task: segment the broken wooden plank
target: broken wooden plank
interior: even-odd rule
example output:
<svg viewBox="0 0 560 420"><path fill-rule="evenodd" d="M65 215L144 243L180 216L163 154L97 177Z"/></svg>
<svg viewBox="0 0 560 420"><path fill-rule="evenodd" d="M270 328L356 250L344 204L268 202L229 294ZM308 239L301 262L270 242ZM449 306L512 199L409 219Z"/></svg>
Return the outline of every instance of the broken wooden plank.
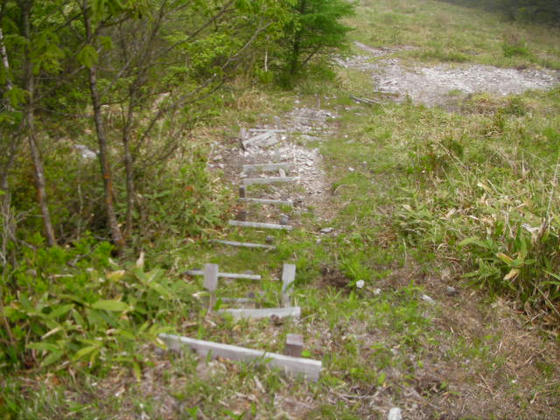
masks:
<svg viewBox="0 0 560 420"><path fill-rule="evenodd" d="M264 177L262 178L246 178L242 179L242 183L246 186L259 184L259 185L280 183L295 182L300 179L297 177Z"/></svg>
<svg viewBox="0 0 560 420"><path fill-rule="evenodd" d="M240 242L236 241L220 240L213 240L210 242L226 245L237 247L253 248L262 249L272 250L276 249L276 247L272 245L268 245L256 243Z"/></svg>
<svg viewBox="0 0 560 420"><path fill-rule="evenodd" d="M234 319L240 319L247 318L256 319L269 318L273 316L280 318L292 317L299 318L301 314L301 307L282 307L280 308L269 308L249 309L245 308L235 309L223 309L218 312L221 313L228 313L232 315Z"/></svg>
<svg viewBox="0 0 560 420"><path fill-rule="evenodd" d="M276 137L276 133L272 131L266 131L262 133L252 137L244 141L242 141L243 148L246 149L250 146L253 146L258 144L268 139L273 136Z"/></svg>
<svg viewBox="0 0 560 420"><path fill-rule="evenodd" d="M280 200L272 199L250 198L239 198L239 201L256 203L259 204L283 205L293 207L294 203L290 200Z"/></svg>
<svg viewBox="0 0 560 420"><path fill-rule="evenodd" d="M228 273L224 273L218 272L216 277L235 279L261 280L261 275L246 274ZM192 276L205 275L205 272L201 270L188 270L183 273L184 274Z"/></svg>
<svg viewBox="0 0 560 420"><path fill-rule="evenodd" d="M258 142L256 145L261 148L264 147L271 146L279 142L285 138L277 135L275 135Z"/></svg>
<svg viewBox="0 0 560 420"><path fill-rule="evenodd" d="M296 357L300 357L303 350L303 336L299 334L287 334L286 341L284 349L284 354L289 356Z"/></svg>
<svg viewBox="0 0 560 420"><path fill-rule="evenodd" d="M209 354L214 358L220 357L226 359L246 362L253 361L278 368L282 370L287 374L295 375L299 374L303 375L306 379L317 381L319 377L323 362L316 360L292 357L274 353L269 353L265 351L206 341L168 334L160 334L159 337L171 350L179 351L184 347L188 347L203 357L205 357Z"/></svg>
<svg viewBox="0 0 560 420"><path fill-rule="evenodd" d="M280 133L286 133L286 130L284 129L274 129L260 128L262 129L256 128L252 128L247 131L252 132L266 132L268 131Z"/></svg>
<svg viewBox="0 0 560 420"><path fill-rule="evenodd" d="M362 103L370 105L378 105L381 103L377 101L372 99L367 98L363 98L357 97L353 95L350 95L350 98L356 102L358 103Z"/></svg>
<svg viewBox="0 0 560 420"><path fill-rule="evenodd" d="M292 169L294 165L291 163L265 163L263 164L251 164L243 165L242 170L243 172L248 173L260 171L275 171L281 169L288 170Z"/></svg>
<svg viewBox="0 0 560 420"><path fill-rule="evenodd" d="M290 306L291 302L291 293L293 288L293 284L295 280L296 266L293 264L289 264L285 263L283 264L282 281L282 304L286 307Z"/></svg>
<svg viewBox="0 0 560 420"><path fill-rule="evenodd" d="M288 225L273 224L269 223L253 222L245 221L229 220L229 225L232 226L244 227L255 228L272 229L281 230L287 230L289 231L293 229L293 227Z"/></svg>

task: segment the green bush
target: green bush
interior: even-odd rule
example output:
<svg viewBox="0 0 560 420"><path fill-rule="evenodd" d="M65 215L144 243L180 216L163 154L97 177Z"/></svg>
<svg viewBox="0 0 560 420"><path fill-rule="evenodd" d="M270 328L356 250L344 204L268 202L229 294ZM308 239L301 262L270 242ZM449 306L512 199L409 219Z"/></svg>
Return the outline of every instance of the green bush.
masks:
<svg viewBox="0 0 560 420"><path fill-rule="evenodd" d="M131 367L139 375L142 361L138 358L136 350L141 340L154 339L158 331L155 322L188 315L193 290L183 281L168 278L162 270L156 268L146 272L140 267L131 267L124 269L110 259L112 246L105 242L98 243L90 237L86 237L71 247L65 248L55 247L49 248L27 249L19 266L13 270L11 280L0 284L3 302L3 323L5 328L0 329L0 369L8 370L20 367L51 366L63 366L67 364L94 369L103 368L115 363Z"/></svg>

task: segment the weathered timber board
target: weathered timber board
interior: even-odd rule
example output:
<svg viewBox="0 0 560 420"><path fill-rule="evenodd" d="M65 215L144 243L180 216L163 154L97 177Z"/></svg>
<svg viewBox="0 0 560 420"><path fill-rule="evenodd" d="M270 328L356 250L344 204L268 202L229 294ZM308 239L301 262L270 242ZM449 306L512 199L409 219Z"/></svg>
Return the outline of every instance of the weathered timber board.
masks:
<svg viewBox="0 0 560 420"><path fill-rule="evenodd" d="M246 186L251 185L257 185L274 184L281 183L296 182L300 179L297 177L268 177L264 178L246 178L242 179L242 183Z"/></svg>
<svg viewBox="0 0 560 420"><path fill-rule="evenodd" d="M212 242L224 245L227 245L237 247L253 248L260 249L274 250L276 247L272 245L269 245L254 243L241 242L224 240L212 240Z"/></svg>
<svg viewBox="0 0 560 420"><path fill-rule="evenodd" d="M226 359L245 362L252 361L278 368L287 374L296 375L303 375L307 380L317 381L319 377L322 367L322 361L287 356L275 353L269 353L261 350L257 350L231 345L217 343L168 334L160 334L159 337L171 350L178 351L185 347L187 347L204 357L210 354L214 358L220 357Z"/></svg>
<svg viewBox="0 0 560 420"><path fill-rule="evenodd" d="M261 280L261 275L246 274L230 273L225 273L218 272L216 277L235 279ZM205 275L205 272L202 270L188 270L183 273L184 274L192 276Z"/></svg>
<svg viewBox="0 0 560 420"><path fill-rule="evenodd" d="M249 309L245 308L233 309L224 309L219 311L219 313L228 313L232 315L234 319L241 319L248 318L255 319L270 318L271 316L275 316L279 318L283 318L290 317L299 318L301 315L301 307L283 307L281 308L267 308Z"/></svg>
<svg viewBox="0 0 560 420"><path fill-rule="evenodd" d="M293 284L295 280L296 266L293 264L289 264L285 263L283 266L282 279L282 304L285 306L289 306L291 301L291 295Z"/></svg>
<svg viewBox="0 0 560 420"><path fill-rule="evenodd" d="M282 205L293 207L293 201L289 200L278 200L272 199L250 198L239 198L239 201L246 202L250 202L260 204Z"/></svg>
<svg viewBox="0 0 560 420"><path fill-rule="evenodd" d="M294 165L291 163L267 163L263 164L251 164L243 165L243 172L248 173L262 171L275 171L281 169L288 170L292 169Z"/></svg>
<svg viewBox="0 0 560 420"><path fill-rule="evenodd" d="M234 220L230 220L229 223L230 226L244 227L257 228L269 229L282 230L287 230L289 231L293 229L293 227L288 225L283 225L267 223L256 222L240 221Z"/></svg>

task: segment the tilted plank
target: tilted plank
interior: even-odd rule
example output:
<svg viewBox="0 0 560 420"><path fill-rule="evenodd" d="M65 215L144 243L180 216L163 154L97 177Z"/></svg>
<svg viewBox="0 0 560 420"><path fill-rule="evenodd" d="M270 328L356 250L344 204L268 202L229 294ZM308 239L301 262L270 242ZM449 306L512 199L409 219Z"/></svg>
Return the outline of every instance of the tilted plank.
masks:
<svg viewBox="0 0 560 420"><path fill-rule="evenodd" d="M259 184L263 185L266 184L271 184L291 182L295 182L300 179L297 177L268 177L264 178L245 178L241 180L244 186Z"/></svg>
<svg viewBox="0 0 560 420"><path fill-rule="evenodd" d="M269 245L254 243L241 242L224 240L213 240L210 242L226 245L237 247L253 248L260 249L274 250L276 247L272 245Z"/></svg>
<svg viewBox="0 0 560 420"><path fill-rule="evenodd" d="M281 369L287 374L295 375L300 374L310 380L317 381L319 377L323 362L316 360L294 357L236 346L194 339L191 338L167 334L160 334L159 338L164 341L171 350L179 351L184 347L188 347L203 357L209 354L214 358L219 357L231 360L248 362L249 361L256 361L262 364L269 365Z"/></svg>
<svg viewBox="0 0 560 420"><path fill-rule="evenodd" d="M248 318L255 319L270 318L271 316L275 316L279 318L292 317L299 318L301 315L301 307L283 307L281 308L270 308L248 309L244 308L238 309L224 309L219 311L219 313L228 313L232 315L234 319L239 319Z"/></svg>
<svg viewBox="0 0 560 420"><path fill-rule="evenodd" d="M250 198L239 198L239 201L246 202L250 202L260 204L282 205L293 207L294 203L290 200L278 200L272 199Z"/></svg>
<svg viewBox="0 0 560 420"><path fill-rule="evenodd" d="M242 142L244 148L258 144L274 136L275 138L276 134L276 133L271 131L267 131L252 137Z"/></svg>
<svg viewBox="0 0 560 420"><path fill-rule="evenodd" d="M281 169L288 170L292 169L294 165L291 163L267 163L263 164L249 164L243 165L243 172L249 173L259 171L275 171Z"/></svg>
<svg viewBox="0 0 560 420"><path fill-rule="evenodd" d="M229 225L232 226L242 227L259 228L268 229L283 230L287 230L289 231L293 229L293 227L288 225L284 225L267 223L255 222L241 221L233 220L229 220Z"/></svg>
<svg viewBox="0 0 560 420"><path fill-rule="evenodd" d="M265 132L270 131L280 133L286 133L286 130L284 129L272 129L260 128L262 129L256 128L252 128L247 131L252 132Z"/></svg>
<svg viewBox="0 0 560 420"><path fill-rule="evenodd" d="M261 276L259 275L246 274L228 273L222 273L218 272L216 277L235 279L261 280ZM184 274L192 276L205 275L205 272L201 270L188 270L183 273Z"/></svg>
<svg viewBox="0 0 560 420"><path fill-rule="evenodd" d="M289 307L291 299L291 293L295 279L296 267L294 264L286 264L286 262L283 266L282 279L282 304Z"/></svg>
<svg viewBox="0 0 560 420"><path fill-rule="evenodd" d="M258 142L257 145L262 148L263 147L265 147L273 145L281 141L283 138L277 135L266 138L266 139L263 140Z"/></svg>

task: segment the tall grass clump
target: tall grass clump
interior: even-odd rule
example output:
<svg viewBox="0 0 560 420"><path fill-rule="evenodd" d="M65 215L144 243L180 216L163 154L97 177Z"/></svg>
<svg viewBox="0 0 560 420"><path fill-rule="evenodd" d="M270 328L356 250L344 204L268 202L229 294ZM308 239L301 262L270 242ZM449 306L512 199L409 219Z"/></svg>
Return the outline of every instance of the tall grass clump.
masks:
<svg viewBox="0 0 560 420"><path fill-rule="evenodd" d="M484 287L492 294L506 294L519 300L526 309L545 309L552 315L559 318L560 292L560 213L558 183L560 163L560 148L559 119L552 116L559 107L557 91L549 94L539 94L540 103L521 96L503 100L492 99L484 95L473 98L467 107L477 113L462 117L464 128L417 141L409 163L409 172L416 178L416 187L401 197L402 204L396 211L396 229L410 244L426 250L437 258L445 258L455 262L469 282Z"/></svg>

